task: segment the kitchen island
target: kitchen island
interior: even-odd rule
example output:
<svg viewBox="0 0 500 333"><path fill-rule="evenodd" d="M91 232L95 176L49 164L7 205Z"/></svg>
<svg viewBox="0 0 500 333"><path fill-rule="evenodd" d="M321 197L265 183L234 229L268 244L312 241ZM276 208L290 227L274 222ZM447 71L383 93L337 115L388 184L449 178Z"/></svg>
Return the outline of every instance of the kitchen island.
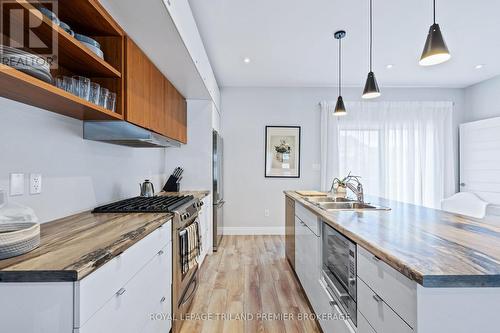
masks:
<svg viewBox="0 0 500 333"><path fill-rule="evenodd" d="M350 329L359 333L423 332L469 332L480 327L482 332L498 332L497 308L500 303L500 222L493 217L479 220L428 208L372 197L365 200L372 204L389 207L391 210L326 210L294 191L285 191L287 214L287 257L300 278L302 274L310 287L303 289L314 291L317 285L325 284L322 272L322 253L324 247L322 231L326 224L357 245L356 264L357 294L354 298L357 308L357 320L351 320ZM307 226L306 231L311 231L318 250L310 253L318 258L308 270L309 274L301 273L297 257L303 256L297 249L305 250L313 246L299 246L305 232L301 231L301 225ZM291 220L290 216L295 216L295 229ZM318 299L320 292L311 296ZM315 277L305 277L311 274ZM295 213L291 214L292 207Z"/></svg>

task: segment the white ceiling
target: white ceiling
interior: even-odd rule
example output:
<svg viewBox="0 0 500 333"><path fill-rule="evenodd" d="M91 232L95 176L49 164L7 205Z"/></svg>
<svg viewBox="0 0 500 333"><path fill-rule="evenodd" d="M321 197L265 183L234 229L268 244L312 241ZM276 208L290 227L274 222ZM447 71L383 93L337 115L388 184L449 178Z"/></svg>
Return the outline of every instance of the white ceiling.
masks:
<svg viewBox="0 0 500 333"><path fill-rule="evenodd" d="M344 57L344 85L349 86L363 86L368 70L368 0L212 0L189 0L193 12L220 86L301 86L308 87L335 86L337 81L338 44L333 38L333 32L339 29L346 29L347 36L343 43ZM437 0L437 19L453 58L447 63L429 68L419 67L418 61L432 17L432 0L374 0L374 70L380 86L465 87L500 74L500 39L497 35L500 31L500 0ZM245 57L252 59L248 65L242 61ZM475 69L476 64L485 64L481 70ZM386 68L387 63L395 66L390 70Z"/></svg>

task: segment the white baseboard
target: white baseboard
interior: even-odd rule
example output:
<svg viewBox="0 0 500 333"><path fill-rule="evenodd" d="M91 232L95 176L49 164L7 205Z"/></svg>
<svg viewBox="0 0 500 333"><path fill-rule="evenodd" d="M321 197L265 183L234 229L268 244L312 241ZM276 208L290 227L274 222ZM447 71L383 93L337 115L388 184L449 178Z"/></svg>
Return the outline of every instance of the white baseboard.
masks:
<svg viewBox="0 0 500 333"><path fill-rule="evenodd" d="M226 235L285 235L285 227L223 227L223 234Z"/></svg>

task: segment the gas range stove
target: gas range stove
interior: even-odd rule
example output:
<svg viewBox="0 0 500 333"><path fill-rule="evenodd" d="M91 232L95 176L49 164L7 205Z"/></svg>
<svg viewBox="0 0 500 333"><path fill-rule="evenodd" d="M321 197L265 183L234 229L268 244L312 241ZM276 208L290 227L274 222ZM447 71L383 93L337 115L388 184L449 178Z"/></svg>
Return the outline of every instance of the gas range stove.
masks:
<svg viewBox="0 0 500 333"><path fill-rule="evenodd" d="M181 214L185 212L187 204L190 203L197 209L200 205L200 201L196 199L191 195L182 195L178 196L167 195L163 196L143 197L136 197L123 200L95 208L91 213L163 213L161 212L172 213L175 211L181 210Z"/></svg>

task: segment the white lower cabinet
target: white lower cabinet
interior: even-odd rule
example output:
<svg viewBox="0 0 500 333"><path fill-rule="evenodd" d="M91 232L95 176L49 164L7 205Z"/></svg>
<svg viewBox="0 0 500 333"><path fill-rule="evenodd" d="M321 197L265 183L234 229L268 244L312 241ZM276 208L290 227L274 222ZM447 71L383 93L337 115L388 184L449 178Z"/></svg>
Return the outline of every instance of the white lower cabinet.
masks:
<svg viewBox="0 0 500 333"><path fill-rule="evenodd" d="M400 317L412 327L416 327L417 309L417 289L415 281L410 280L375 256L361 246L357 246L357 276L379 296L393 309L397 312Z"/></svg>
<svg viewBox="0 0 500 333"><path fill-rule="evenodd" d="M100 267L94 272L75 284L75 328L83 327L87 321L100 309L108 302L113 299L115 293L127 283L134 276L143 269L150 259L164 247L171 242L171 223L167 223L157 229L129 248L122 253Z"/></svg>
<svg viewBox="0 0 500 333"><path fill-rule="evenodd" d="M167 332L170 328L171 324L169 320L158 320L154 325L150 325L151 317L156 315L162 302L171 302L171 272L172 252L171 243L156 253L154 258L150 259L146 266L133 277L130 281L117 291L110 301L109 301L80 328L79 333L106 333L113 332L128 333L146 332L143 328L148 328L147 332ZM157 327L157 330L151 330L153 326Z"/></svg>
<svg viewBox="0 0 500 333"><path fill-rule="evenodd" d="M364 316L358 311L357 314L357 333L377 333L370 325Z"/></svg>
<svg viewBox="0 0 500 333"><path fill-rule="evenodd" d="M295 216L295 250L296 272L303 288L308 295L316 292L320 288L319 283L320 276L319 255L319 237L314 234L302 220Z"/></svg>
<svg viewBox="0 0 500 333"><path fill-rule="evenodd" d="M212 227L212 222L213 218L211 215L211 202L208 196L202 199L203 205L199 213L200 231L202 246L202 252L199 259L199 264L201 265L205 258L207 254L211 253L212 246L212 234L210 231Z"/></svg>
<svg viewBox="0 0 500 333"><path fill-rule="evenodd" d="M359 278L357 280L357 295L358 301L357 303L359 311L362 314L377 333L391 333L395 332L400 333L412 333L413 331L411 327L377 294L372 290Z"/></svg>

